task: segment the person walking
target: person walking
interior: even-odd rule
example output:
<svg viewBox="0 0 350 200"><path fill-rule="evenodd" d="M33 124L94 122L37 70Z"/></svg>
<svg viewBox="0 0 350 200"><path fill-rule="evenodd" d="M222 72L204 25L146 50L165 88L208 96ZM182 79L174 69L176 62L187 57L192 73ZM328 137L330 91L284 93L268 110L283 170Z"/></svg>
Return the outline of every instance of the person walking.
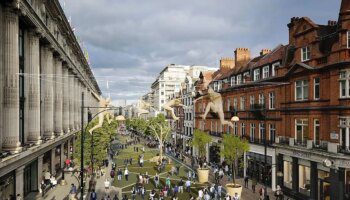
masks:
<svg viewBox="0 0 350 200"><path fill-rule="evenodd" d="M126 181L128 181L129 173L128 169L126 167L124 173L124 174Z"/></svg>
<svg viewBox="0 0 350 200"><path fill-rule="evenodd" d="M244 177L245 188L248 188L248 185L249 177L247 176Z"/></svg>
<svg viewBox="0 0 350 200"><path fill-rule="evenodd" d="M156 175L154 177L155 187L158 188L159 184L159 176L157 172Z"/></svg>
<svg viewBox="0 0 350 200"><path fill-rule="evenodd" d="M118 169L117 175L118 175L117 179L118 179L119 182L122 178L122 170L120 169Z"/></svg>
<svg viewBox="0 0 350 200"><path fill-rule="evenodd" d="M90 193L90 199L93 200L97 200L97 194L93 188L91 195Z"/></svg>
<svg viewBox="0 0 350 200"><path fill-rule="evenodd" d="M255 178L255 176L252 180L252 188L254 194L256 190L257 180Z"/></svg>
<svg viewBox="0 0 350 200"><path fill-rule="evenodd" d="M178 184L179 188L179 193L183 193L183 189L184 183L183 179L181 178Z"/></svg>
<svg viewBox="0 0 350 200"><path fill-rule="evenodd" d="M191 181L188 179L185 184L186 188L186 190L189 194L190 191Z"/></svg>
<svg viewBox="0 0 350 200"><path fill-rule="evenodd" d="M108 192L110 186L110 182L108 178L107 178L104 183L105 187L105 191Z"/></svg>

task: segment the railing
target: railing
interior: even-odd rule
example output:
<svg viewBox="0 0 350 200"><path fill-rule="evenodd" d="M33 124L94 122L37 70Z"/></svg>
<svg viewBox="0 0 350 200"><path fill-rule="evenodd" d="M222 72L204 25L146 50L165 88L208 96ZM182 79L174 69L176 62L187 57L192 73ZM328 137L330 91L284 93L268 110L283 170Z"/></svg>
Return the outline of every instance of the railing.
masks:
<svg viewBox="0 0 350 200"><path fill-rule="evenodd" d="M303 139L305 140L302 140L294 139L294 146L306 147L307 145L307 140Z"/></svg>
<svg viewBox="0 0 350 200"><path fill-rule="evenodd" d="M312 147L313 149L317 149L327 151L328 149L328 143L326 142L319 142L317 145L317 142L313 141L312 143Z"/></svg>
<svg viewBox="0 0 350 200"><path fill-rule="evenodd" d="M338 145L338 153L341 153L350 155L350 151L349 147L344 146L340 145Z"/></svg>
<svg viewBox="0 0 350 200"><path fill-rule="evenodd" d="M221 132L215 132L211 131L208 133L212 136L218 137L222 137L223 133Z"/></svg>
<svg viewBox="0 0 350 200"><path fill-rule="evenodd" d="M288 145L289 145L289 141L290 142L288 137L279 137L279 144Z"/></svg>

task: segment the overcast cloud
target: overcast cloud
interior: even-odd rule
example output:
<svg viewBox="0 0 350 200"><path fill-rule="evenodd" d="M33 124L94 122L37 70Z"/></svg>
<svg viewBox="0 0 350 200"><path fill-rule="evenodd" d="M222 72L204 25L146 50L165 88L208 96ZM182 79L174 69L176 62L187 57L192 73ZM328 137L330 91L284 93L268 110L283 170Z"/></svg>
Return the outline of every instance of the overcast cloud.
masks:
<svg viewBox="0 0 350 200"><path fill-rule="evenodd" d="M341 0L65 0L64 9L68 17L72 19L72 24L75 28L78 36L83 42L89 53L92 68L101 88L105 95L109 93L106 88L106 81L109 81L110 94L114 101L125 99L130 102L134 101L147 92L160 71L168 64L173 63L187 65L206 65L212 67L218 67L219 58L233 56L233 52L236 47L249 47L255 57L262 48L268 48L272 49L279 44L286 44L288 40L288 31L287 24L292 16L308 16L317 23L326 24L329 19L337 20ZM63 7L63 0L60 1Z"/></svg>

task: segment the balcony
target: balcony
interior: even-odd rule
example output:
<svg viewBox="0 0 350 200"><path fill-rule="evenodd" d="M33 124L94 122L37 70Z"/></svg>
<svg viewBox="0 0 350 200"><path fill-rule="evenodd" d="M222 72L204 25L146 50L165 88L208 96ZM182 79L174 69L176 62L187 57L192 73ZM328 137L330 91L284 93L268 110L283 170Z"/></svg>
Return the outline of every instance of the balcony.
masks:
<svg viewBox="0 0 350 200"><path fill-rule="evenodd" d="M324 151L328 151L328 143L326 142L318 142L312 141L312 148L315 149Z"/></svg>
<svg viewBox="0 0 350 200"><path fill-rule="evenodd" d="M342 153L345 154L350 155L350 148L345 146L339 145L338 146L338 153Z"/></svg>
<svg viewBox="0 0 350 200"><path fill-rule="evenodd" d="M294 139L294 146L305 147L307 147L307 140Z"/></svg>
<svg viewBox="0 0 350 200"><path fill-rule="evenodd" d="M224 133L220 132L209 131L209 134L212 136L217 137L221 137L224 135L222 134Z"/></svg>
<svg viewBox="0 0 350 200"><path fill-rule="evenodd" d="M276 143L284 145L289 145L290 144L290 140L289 137L283 137L282 136L278 137L278 139L276 141Z"/></svg>

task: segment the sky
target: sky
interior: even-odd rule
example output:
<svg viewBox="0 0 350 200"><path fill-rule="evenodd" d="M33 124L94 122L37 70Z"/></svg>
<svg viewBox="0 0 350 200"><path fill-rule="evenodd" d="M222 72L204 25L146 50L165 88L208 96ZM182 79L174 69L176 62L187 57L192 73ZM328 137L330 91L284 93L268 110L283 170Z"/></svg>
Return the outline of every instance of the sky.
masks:
<svg viewBox="0 0 350 200"><path fill-rule="evenodd" d="M340 6L340 0L60 0L62 6L82 45L89 53L89 58L92 69L102 91L105 96L110 95L114 103L119 103L125 100L129 103L134 102L149 91L151 85L165 66L171 63L185 65L203 65L211 67L219 67L219 61L221 57L233 57L235 48L242 47L251 49L251 56L257 56L261 49L265 48L272 49L278 45L288 43L288 30L287 25L292 17L296 16L300 17L306 16L319 24L327 24L327 20L337 20Z"/></svg>

